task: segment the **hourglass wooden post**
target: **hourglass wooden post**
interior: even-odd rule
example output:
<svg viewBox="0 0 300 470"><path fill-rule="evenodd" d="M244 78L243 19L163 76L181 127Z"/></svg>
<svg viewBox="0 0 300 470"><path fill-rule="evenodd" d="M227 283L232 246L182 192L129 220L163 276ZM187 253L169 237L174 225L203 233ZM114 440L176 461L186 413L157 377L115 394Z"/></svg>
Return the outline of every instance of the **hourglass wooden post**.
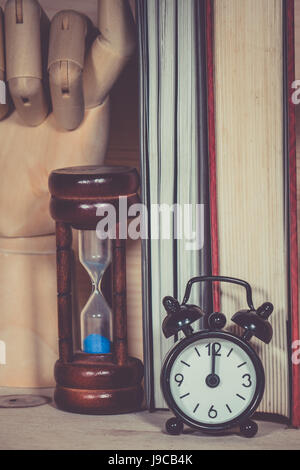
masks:
<svg viewBox="0 0 300 470"><path fill-rule="evenodd" d="M55 400L58 407L66 411L95 414L107 414L131 412L140 409L143 398L142 386L143 366L140 360L128 357L127 344L126 281L126 242L120 235L120 224L127 221L127 215L119 214L119 197L126 199L127 207L139 202L138 194L139 180L136 170L125 167L77 167L53 171L49 179L49 186L52 197L50 207L51 214L56 223L57 254L58 314L59 346L59 359L55 366L55 377L56 381ZM82 337L81 351L74 351L73 341L72 300L72 228L80 231L80 244L79 248L80 260L90 275L93 288L92 294L82 313L81 329ZM115 207L115 236L110 235L110 241L99 235L99 222ZM109 307L101 291L101 278L110 263L112 268L112 308ZM125 230L122 226L122 236Z"/></svg>

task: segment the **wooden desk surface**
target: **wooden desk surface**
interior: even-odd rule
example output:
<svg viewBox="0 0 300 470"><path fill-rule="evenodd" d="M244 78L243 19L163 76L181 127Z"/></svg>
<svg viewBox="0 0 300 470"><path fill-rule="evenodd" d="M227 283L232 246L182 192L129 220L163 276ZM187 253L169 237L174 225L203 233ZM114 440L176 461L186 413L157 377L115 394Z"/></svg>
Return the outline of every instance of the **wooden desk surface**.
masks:
<svg viewBox="0 0 300 470"><path fill-rule="evenodd" d="M285 449L300 449L300 430L288 429L285 425L263 422L259 422L259 434L253 439L246 439L237 435L221 436L217 437L204 435L199 433L186 433L177 437L167 435L163 430L166 419L172 415L168 412L156 412L151 414L146 411L132 414L115 416L91 416L71 414L57 410L53 402L40 407L23 409L0 409L0 449L45 450L112 450L112 456L118 450L163 450L222 449L226 450ZM28 390L0 388L0 395L30 393L52 397L52 389Z"/></svg>

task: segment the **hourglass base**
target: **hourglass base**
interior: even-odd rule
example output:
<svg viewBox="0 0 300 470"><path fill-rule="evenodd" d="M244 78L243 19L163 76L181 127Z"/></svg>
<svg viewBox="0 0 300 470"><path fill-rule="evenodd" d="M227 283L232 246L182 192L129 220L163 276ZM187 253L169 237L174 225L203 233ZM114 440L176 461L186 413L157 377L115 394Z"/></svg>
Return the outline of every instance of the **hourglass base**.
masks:
<svg viewBox="0 0 300 470"><path fill-rule="evenodd" d="M69 389L57 386L54 395L55 401L59 409L75 413L86 414L96 414L100 415L111 414L118 414L134 412L140 410L143 399L143 391L141 386L134 387L126 389L108 390L81 390Z"/></svg>
<svg viewBox="0 0 300 470"><path fill-rule="evenodd" d="M111 355L100 355L78 354L75 357L73 362L65 363L58 361L55 366L55 378L57 384L54 397L56 403L59 409L71 412L87 414L118 414L131 412L140 410L143 402L143 390L141 384L143 373L143 364L137 359L129 358L126 365L120 366L113 362ZM110 356L111 360L107 357Z"/></svg>

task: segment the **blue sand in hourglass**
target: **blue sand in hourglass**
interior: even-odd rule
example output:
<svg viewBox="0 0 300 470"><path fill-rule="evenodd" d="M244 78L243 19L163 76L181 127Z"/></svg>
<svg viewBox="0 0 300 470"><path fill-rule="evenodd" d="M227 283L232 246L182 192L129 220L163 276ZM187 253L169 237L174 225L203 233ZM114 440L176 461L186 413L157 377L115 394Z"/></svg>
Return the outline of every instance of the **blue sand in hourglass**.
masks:
<svg viewBox="0 0 300 470"><path fill-rule="evenodd" d="M93 292L83 312L83 352L91 354L107 354L111 352L110 329L110 310L101 292L97 287L97 283L95 283Z"/></svg>
<svg viewBox="0 0 300 470"><path fill-rule="evenodd" d="M84 351L85 353L94 354L107 354L111 352L111 344L110 340L98 334L91 334L85 338L84 341Z"/></svg>
<svg viewBox="0 0 300 470"><path fill-rule="evenodd" d="M101 280L107 268L111 261L111 245L109 240L101 240L97 238L95 231L81 231L79 238L79 255L80 261L87 271L91 279L93 291L81 314L82 352L89 354L108 354L111 352L112 337L112 316L111 311L101 291Z"/></svg>

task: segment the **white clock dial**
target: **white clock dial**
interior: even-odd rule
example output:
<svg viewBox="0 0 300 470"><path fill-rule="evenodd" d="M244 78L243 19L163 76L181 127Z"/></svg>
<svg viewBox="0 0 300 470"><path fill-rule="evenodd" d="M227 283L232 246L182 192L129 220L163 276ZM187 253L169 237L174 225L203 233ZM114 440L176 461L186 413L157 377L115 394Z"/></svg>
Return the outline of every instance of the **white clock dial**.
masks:
<svg viewBox="0 0 300 470"><path fill-rule="evenodd" d="M170 370L170 392L178 408L188 417L203 424L214 425L222 424L233 420L245 412L253 400L257 384L257 377L255 368L251 359L244 349L237 344L224 338L212 337L197 340L185 348L176 358Z"/></svg>

